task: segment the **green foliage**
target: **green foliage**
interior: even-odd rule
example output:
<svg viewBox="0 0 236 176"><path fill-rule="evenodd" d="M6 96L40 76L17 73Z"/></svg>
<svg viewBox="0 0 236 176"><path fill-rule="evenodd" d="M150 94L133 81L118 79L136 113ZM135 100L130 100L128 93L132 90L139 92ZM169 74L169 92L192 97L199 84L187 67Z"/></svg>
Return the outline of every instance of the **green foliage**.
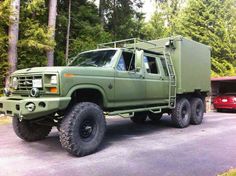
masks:
<svg viewBox="0 0 236 176"><path fill-rule="evenodd" d="M236 59L236 38L235 34L236 30L236 17L235 15L236 11L235 2L231 0L223 0L225 1L217 0L189 0L189 3L187 7L183 12L180 17L181 21L178 32L183 35L188 36L195 40L206 44L212 47L212 57L217 60L226 60L231 62Z"/></svg>
<svg viewBox="0 0 236 176"><path fill-rule="evenodd" d="M20 26L20 32L19 34L20 38L18 44L18 69L39 66L45 66L47 62L46 53L45 55L46 50L52 49L55 45L55 42L50 38L51 30L47 26L47 8L45 4L45 0L28 0L26 1L21 1Z"/></svg>
<svg viewBox="0 0 236 176"><path fill-rule="evenodd" d="M142 38L146 39L147 40L151 40L161 38L167 35L167 30L168 28L164 26L165 21L164 20L164 14L160 12L156 12L152 17L150 21L143 26L142 31Z"/></svg>
<svg viewBox="0 0 236 176"><path fill-rule="evenodd" d="M235 76L236 74L236 69L232 64L225 60L218 61L214 59L212 59L212 68L211 75L212 77L227 76Z"/></svg>
<svg viewBox="0 0 236 176"><path fill-rule="evenodd" d="M212 75L218 76L231 75L235 75L236 57L236 5L234 0L188 0L187 6L179 6L178 3L180 1L172 1L172 4L170 3L165 4L165 2L170 2L167 0L160 3L166 13L167 25L169 29L167 30L169 34L179 34L190 38L194 40L208 45L212 47Z"/></svg>
<svg viewBox="0 0 236 176"><path fill-rule="evenodd" d="M124 39L127 38L138 37L141 35L141 31L143 22L143 14L139 11L143 4L141 0L126 0L128 1L120 0L115 0L111 1L107 0L105 2L105 17L106 21L105 28L108 31L112 34L114 40Z"/></svg>
<svg viewBox="0 0 236 176"><path fill-rule="evenodd" d="M98 10L95 4L91 2L87 1L72 1L71 24L70 40L69 57L72 57L78 54L79 52L87 50L96 48L97 44L104 42L111 41L111 36L107 31L106 33L100 23L100 20L98 14ZM68 18L67 20L68 14L68 1L60 1L58 5L58 12L59 10L58 16L56 36L56 40L57 44L56 49L56 65L65 65L65 53L66 37Z"/></svg>
<svg viewBox="0 0 236 176"><path fill-rule="evenodd" d="M5 81L5 77L7 76L8 67L9 65L7 60L8 42L8 28L10 9L10 0L0 1L0 90L5 86L3 86Z"/></svg>

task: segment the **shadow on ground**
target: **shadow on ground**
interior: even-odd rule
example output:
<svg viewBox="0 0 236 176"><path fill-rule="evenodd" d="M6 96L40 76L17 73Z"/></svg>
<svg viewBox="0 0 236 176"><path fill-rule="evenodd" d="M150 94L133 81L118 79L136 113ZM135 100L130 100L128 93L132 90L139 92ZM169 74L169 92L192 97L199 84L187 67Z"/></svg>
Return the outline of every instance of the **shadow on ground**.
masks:
<svg viewBox="0 0 236 176"><path fill-rule="evenodd" d="M99 150L100 151L107 148L116 142L128 139L129 138L142 136L150 134L156 132L164 130L168 128L172 128L174 127L171 121L170 117L166 116L158 122L153 122L149 120L147 121L143 124L136 124L132 122L128 119L116 118L118 119L107 119L107 129L105 137L101 146ZM57 152L64 151L61 146L60 144L58 131L54 128L53 130L50 134L45 140L37 142L33 146L29 146L37 150L42 150L40 151L46 152L44 150L48 151L50 147L50 151ZM31 143L24 142L27 144L25 145L31 145ZM46 147L42 147L42 145L44 146ZM39 144L41 145L36 145Z"/></svg>

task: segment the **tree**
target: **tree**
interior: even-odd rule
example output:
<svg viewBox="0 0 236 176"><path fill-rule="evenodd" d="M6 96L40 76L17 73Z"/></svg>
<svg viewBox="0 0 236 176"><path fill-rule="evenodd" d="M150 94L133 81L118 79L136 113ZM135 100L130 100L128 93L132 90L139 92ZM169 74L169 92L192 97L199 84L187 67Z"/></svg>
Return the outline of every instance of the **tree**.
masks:
<svg viewBox="0 0 236 176"><path fill-rule="evenodd" d="M0 1L0 91L1 91L5 84L9 69L8 56L8 45L9 41L8 36L9 20L10 12L10 6L11 2L10 0Z"/></svg>
<svg viewBox="0 0 236 176"><path fill-rule="evenodd" d="M57 8L57 0L49 0L49 8L48 25L49 29L50 27L51 33L51 39L54 40L55 36L56 24ZM53 66L54 64L54 49L50 49L52 50L48 50L47 52L48 66Z"/></svg>
<svg viewBox="0 0 236 176"><path fill-rule="evenodd" d="M187 6L184 10L179 16L180 22L177 27L178 33L191 38L195 40L208 45L212 47L212 69L214 73L222 75L221 70L227 74L233 71L230 71L233 66L232 63L236 64L235 63L236 59L236 35L235 37L236 29L236 6L234 0L189 0ZM226 71L225 69L218 69L220 64L225 68L230 70Z"/></svg>
<svg viewBox="0 0 236 176"><path fill-rule="evenodd" d="M140 10L143 5L142 1L140 0L114 0L110 1L106 0L105 3L104 9L105 13L105 20L106 24L105 25L105 29L111 33L112 33L113 37L114 40L128 38L135 37L139 37L140 34L143 17L143 13L140 12Z"/></svg>
<svg viewBox="0 0 236 176"><path fill-rule="evenodd" d="M68 63L69 51L69 45L70 33L71 19L71 0L69 0L68 3L68 24L67 29L66 44L66 52L65 56L66 60L66 63Z"/></svg>
<svg viewBox="0 0 236 176"><path fill-rule="evenodd" d="M8 61L10 64L9 70L9 74L15 71L16 70L17 60L17 45L19 33L19 25L20 7L20 0L12 0L11 3L10 23L9 26L9 42L8 57ZM8 81L8 76L7 79Z"/></svg>
<svg viewBox="0 0 236 176"><path fill-rule="evenodd" d="M24 1L21 1L20 26L21 29L19 34L18 49L18 61L17 68L19 69L35 67L46 66L47 64L47 60L46 53L48 50L52 50L55 45L54 41L51 37L51 31L48 27L47 22L48 24L48 19L47 15L48 9L47 5L44 0L28 0Z"/></svg>
<svg viewBox="0 0 236 176"><path fill-rule="evenodd" d="M157 6L157 8L156 13L157 13L161 14L163 19L164 19L165 23L166 31L166 35L171 36L176 35L177 32L175 28L176 28L176 24L178 23L178 17L184 7L185 4L187 0L156 0Z"/></svg>
<svg viewBox="0 0 236 176"><path fill-rule="evenodd" d="M105 22L105 14L104 9L105 11L104 7L105 9L105 0L99 0L99 15L101 24L104 28Z"/></svg>
<svg viewBox="0 0 236 176"><path fill-rule="evenodd" d="M90 49L95 49L98 43L109 42L112 38L109 32L104 31L103 27L101 23L99 15L99 11L97 7L93 2L84 0L76 0L71 2L71 13L70 42L70 46L69 50L68 55L69 60L80 52ZM56 42L57 44L55 50L55 65L65 65L65 51L66 41L68 22L68 17L69 5L68 0L62 0L58 2L58 14L57 19Z"/></svg>
<svg viewBox="0 0 236 176"><path fill-rule="evenodd" d="M145 40L149 40L158 39L164 37L168 35L167 30L169 28L165 27L165 22L164 18L163 13L159 12L155 12L155 13L152 17L150 21L145 24L142 29L142 38L147 39Z"/></svg>

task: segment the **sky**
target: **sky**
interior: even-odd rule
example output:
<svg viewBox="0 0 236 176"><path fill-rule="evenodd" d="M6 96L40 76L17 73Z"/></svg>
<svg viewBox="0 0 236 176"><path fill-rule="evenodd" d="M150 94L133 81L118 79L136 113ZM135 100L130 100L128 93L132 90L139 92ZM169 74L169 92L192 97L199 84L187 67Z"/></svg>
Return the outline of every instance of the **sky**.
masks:
<svg viewBox="0 0 236 176"><path fill-rule="evenodd" d="M155 11L155 0L143 0L144 2L144 3L143 7L142 12L145 13L145 21L149 21L152 15ZM99 1L100 0L96 0L95 2L98 6Z"/></svg>

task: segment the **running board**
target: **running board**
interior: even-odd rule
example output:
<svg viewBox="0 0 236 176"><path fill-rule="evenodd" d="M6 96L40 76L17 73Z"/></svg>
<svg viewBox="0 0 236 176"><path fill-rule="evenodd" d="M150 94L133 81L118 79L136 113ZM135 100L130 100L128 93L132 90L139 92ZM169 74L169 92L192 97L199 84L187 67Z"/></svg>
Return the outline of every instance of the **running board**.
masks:
<svg viewBox="0 0 236 176"><path fill-rule="evenodd" d="M109 112L106 112L105 115L110 115L108 116L117 115L125 114L129 113L138 112L146 111L150 111L154 113L161 113L162 109L167 108L171 108L168 106L161 106L157 107L153 107L139 108L135 109L121 110Z"/></svg>

